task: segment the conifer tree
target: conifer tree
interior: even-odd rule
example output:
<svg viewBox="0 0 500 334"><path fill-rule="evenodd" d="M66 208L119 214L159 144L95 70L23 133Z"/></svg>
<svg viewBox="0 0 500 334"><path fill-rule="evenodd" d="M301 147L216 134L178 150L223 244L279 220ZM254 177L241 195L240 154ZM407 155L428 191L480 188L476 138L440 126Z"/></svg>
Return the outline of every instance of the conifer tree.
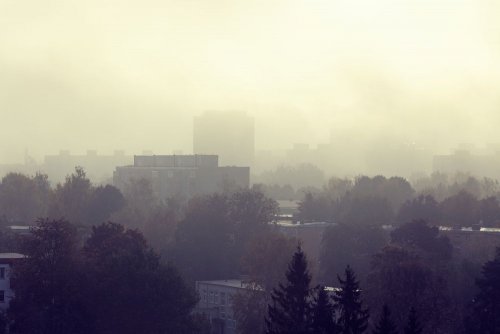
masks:
<svg viewBox="0 0 500 334"><path fill-rule="evenodd" d="M355 275L349 265L345 270L345 279L338 277L340 285L340 289L335 293L334 298L336 308L337 308L339 317L337 322L340 334L360 334L366 331L369 314L368 310L363 308L362 302L360 294L359 283L356 279Z"/></svg>
<svg viewBox="0 0 500 334"><path fill-rule="evenodd" d="M496 254L495 259L484 264L482 271L482 277L477 280L475 284L479 287L479 292L473 302L472 317L469 318L469 324L466 325L471 333L492 334L496 334L500 333L500 247L496 249Z"/></svg>
<svg viewBox="0 0 500 334"><path fill-rule="evenodd" d="M286 274L287 281L286 284L279 284L278 288L273 289L271 296L272 300L268 308L268 317L266 318L267 334L304 334L311 333L312 324L311 309L311 289L310 287L311 277L308 271L306 257L299 246L293 257Z"/></svg>
<svg viewBox="0 0 500 334"><path fill-rule="evenodd" d="M423 330L421 325L420 324L416 314L416 310L412 307L410 310L407 324L404 329L404 334L422 334Z"/></svg>
<svg viewBox="0 0 500 334"><path fill-rule="evenodd" d="M329 295L323 286L316 287L317 293L312 310L312 317L313 333L318 334L332 334L337 333L336 327L334 305L330 301Z"/></svg>
<svg viewBox="0 0 500 334"><path fill-rule="evenodd" d="M396 326L395 325L391 319L391 314L388 306L384 304L381 317L374 331L373 330L373 334L397 334Z"/></svg>

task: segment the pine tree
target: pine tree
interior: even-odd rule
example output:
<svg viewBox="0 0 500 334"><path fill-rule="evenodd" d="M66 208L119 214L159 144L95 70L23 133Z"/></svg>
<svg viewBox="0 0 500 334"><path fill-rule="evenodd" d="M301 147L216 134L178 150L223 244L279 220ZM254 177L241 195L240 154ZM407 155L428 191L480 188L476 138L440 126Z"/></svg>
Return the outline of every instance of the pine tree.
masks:
<svg viewBox="0 0 500 334"><path fill-rule="evenodd" d="M496 334L500 333L500 248L497 248L495 259L484 264L482 271L482 277L477 280L475 284L479 287L479 292L473 302L472 317L469 318L469 323L465 326L470 328L468 332L486 334Z"/></svg>
<svg viewBox="0 0 500 334"><path fill-rule="evenodd" d="M310 333L312 327L311 306L311 291L310 287L311 277L307 268L307 262L304 254L299 246L293 257L286 274L287 281L286 285L279 284L278 288L273 289L271 296L272 300L268 308L268 317L266 320L267 334L303 334Z"/></svg>
<svg viewBox="0 0 500 334"><path fill-rule="evenodd" d="M330 301L329 295L323 286L318 286L316 290L317 290L317 295L312 310L312 317L313 333L318 334L332 334L337 333L336 327L334 306Z"/></svg>
<svg viewBox="0 0 500 334"><path fill-rule="evenodd" d="M392 322L391 318L391 314L388 306L384 304L381 317L374 331L373 330L373 334L397 334L396 325Z"/></svg>
<svg viewBox="0 0 500 334"><path fill-rule="evenodd" d="M416 310L412 307L410 310L407 324L404 329L404 334L422 334L423 330L421 325L420 324L416 314Z"/></svg>
<svg viewBox="0 0 500 334"><path fill-rule="evenodd" d="M333 296L339 316L337 323L338 324L340 333L345 334L358 334L362 333L366 330L369 314L368 310L363 308L362 302L360 296L359 282L356 280L355 275L351 268L348 265L345 271L345 279L338 277L340 288Z"/></svg>

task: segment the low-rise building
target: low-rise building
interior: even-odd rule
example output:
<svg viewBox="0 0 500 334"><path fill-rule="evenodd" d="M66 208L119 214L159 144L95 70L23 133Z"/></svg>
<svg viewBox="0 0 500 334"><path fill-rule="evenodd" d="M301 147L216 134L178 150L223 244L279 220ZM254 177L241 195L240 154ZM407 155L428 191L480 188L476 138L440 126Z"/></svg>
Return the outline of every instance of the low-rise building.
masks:
<svg viewBox="0 0 500 334"><path fill-rule="evenodd" d="M218 165L218 156L214 155L149 155L145 156L134 156L134 166L129 166L117 167L114 173L113 181L115 186L124 191L129 183L133 180L145 179L151 182L155 195L161 199L166 199L172 197L180 197L188 199L196 195L212 193L225 190L228 187L235 187L248 188L250 180L250 171L249 167L222 167Z"/></svg>
<svg viewBox="0 0 500 334"><path fill-rule="evenodd" d="M255 286L243 280L233 279L227 280L196 281L196 290L199 295L199 301L194 312L206 316L212 327L213 333L220 334L231 334L236 333L236 327L237 325L234 313L233 304L233 299L236 294L243 292L249 289L255 289Z"/></svg>
<svg viewBox="0 0 500 334"><path fill-rule="evenodd" d="M12 269L16 262L25 257L24 255L17 253L0 253L0 310L6 310L9 306L10 302L14 296L14 291L12 287L11 280Z"/></svg>

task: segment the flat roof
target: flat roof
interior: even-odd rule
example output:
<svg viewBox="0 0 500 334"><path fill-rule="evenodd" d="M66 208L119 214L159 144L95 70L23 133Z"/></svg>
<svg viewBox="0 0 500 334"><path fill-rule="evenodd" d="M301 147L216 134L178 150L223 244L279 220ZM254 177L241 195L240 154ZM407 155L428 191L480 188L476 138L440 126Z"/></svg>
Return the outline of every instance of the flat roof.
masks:
<svg viewBox="0 0 500 334"><path fill-rule="evenodd" d="M26 257L25 255L18 253L0 253L0 259L21 259Z"/></svg>
<svg viewBox="0 0 500 334"><path fill-rule="evenodd" d="M219 280L201 281L197 281L197 283L209 284L214 285L230 287L237 288L244 288L246 287L244 286L249 284L244 281L236 279L230 279L228 280Z"/></svg>

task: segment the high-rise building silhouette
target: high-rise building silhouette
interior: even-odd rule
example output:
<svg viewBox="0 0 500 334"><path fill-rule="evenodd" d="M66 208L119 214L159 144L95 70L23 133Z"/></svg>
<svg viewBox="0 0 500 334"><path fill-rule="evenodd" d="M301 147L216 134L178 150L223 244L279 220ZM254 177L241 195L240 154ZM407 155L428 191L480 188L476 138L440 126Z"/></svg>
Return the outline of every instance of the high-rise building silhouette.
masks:
<svg viewBox="0 0 500 334"><path fill-rule="evenodd" d="M194 118L193 137L193 148L194 154L211 154L218 155L222 166L252 166L254 161L255 149L255 132L254 119L244 112L222 111L208 111L201 115Z"/></svg>

